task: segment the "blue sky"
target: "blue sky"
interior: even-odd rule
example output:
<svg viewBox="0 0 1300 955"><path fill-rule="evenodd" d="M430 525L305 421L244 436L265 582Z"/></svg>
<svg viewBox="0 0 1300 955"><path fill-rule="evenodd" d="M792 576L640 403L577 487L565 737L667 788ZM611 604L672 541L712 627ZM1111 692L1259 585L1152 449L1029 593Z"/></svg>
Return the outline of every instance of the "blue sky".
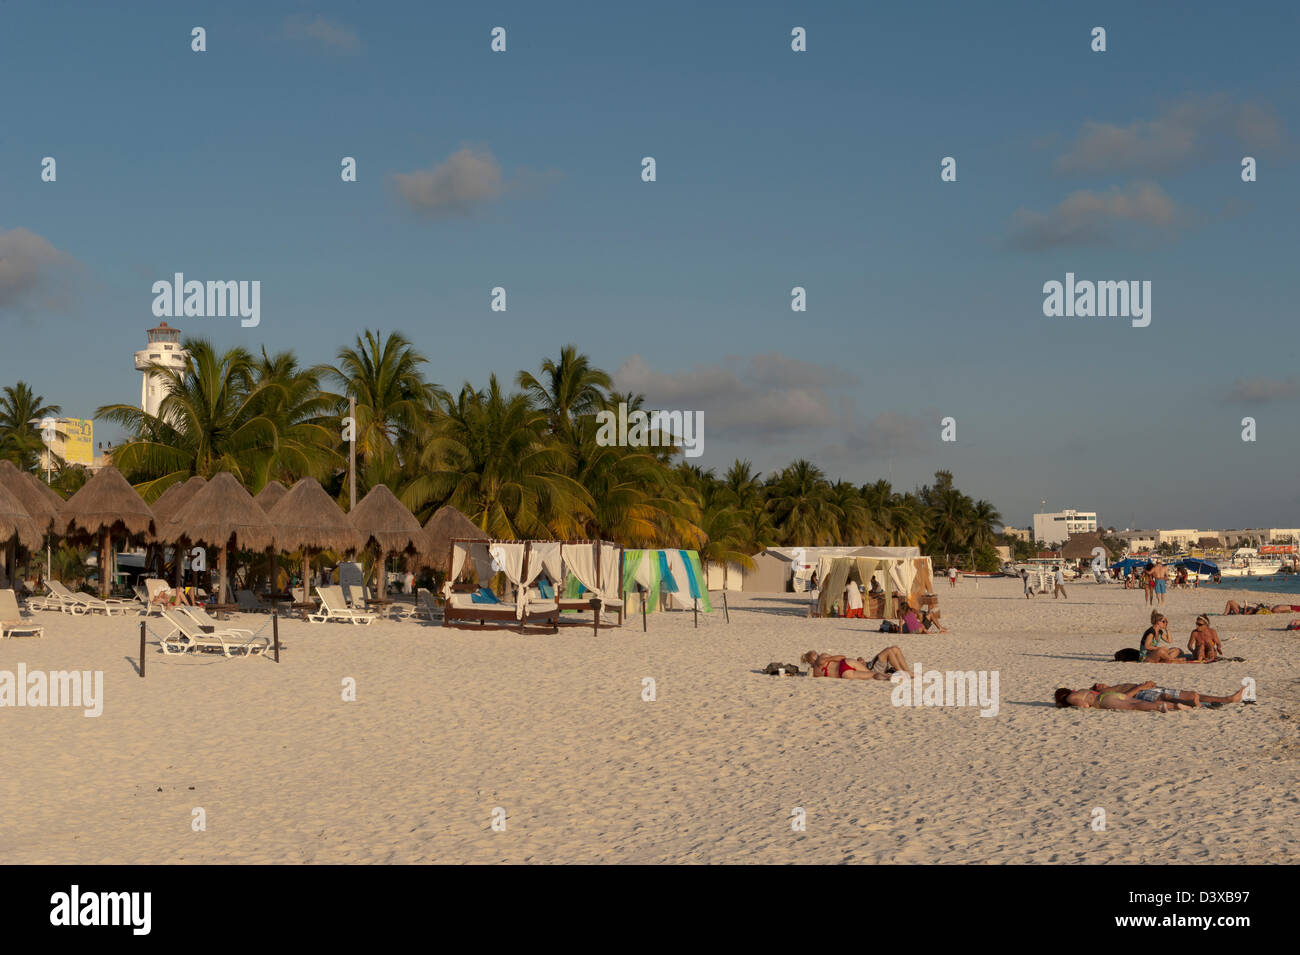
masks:
<svg viewBox="0 0 1300 955"><path fill-rule="evenodd" d="M0 383L23 379L74 416L139 395L131 358L153 319L151 284L181 270L188 278L261 280L261 325L209 317L172 321L187 333L327 362L364 327L405 331L429 358L429 378L447 386L512 377L572 341L653 406L704 411L706 467L748 456L764 471L807 455L836 477L913 487L941 467L1020 526L1039 504L1097 510L1107 525L1187 527L1294 526L1300 519L1295 324L1300 90L1294 74L1295 9L1279 1L1232 11L1206 4L923 3L876 8L863 3L608 4L246 3L117 5L9 2L0 5ZM1044 318L1042 285L1070 271L1082 279L1152 281L1152 320ZM341 157L357 157L359 182L340 181ZM1258 182L1240 181L1243 155L1258 159ZM808 311L790 312L790 289L807 288ZM508 312L489 310L492 287L507 288ZM191 27L207 29L207 53L190 51ZM792 27L807 28L808 52L790 51ZM957 419L957 442L940 442L941 417ZM939 181L943 156L957 158L957 182ZM655 156L658 181L641 182L641 157ZM43 156L57 159L57 183L40 181ZM507 29L507 52L489 50L492 27ZM1092 27L1107 29L1107 52L1090 51ZM1258 441L1241 441L1241 418L1256 417Z"/></svg>

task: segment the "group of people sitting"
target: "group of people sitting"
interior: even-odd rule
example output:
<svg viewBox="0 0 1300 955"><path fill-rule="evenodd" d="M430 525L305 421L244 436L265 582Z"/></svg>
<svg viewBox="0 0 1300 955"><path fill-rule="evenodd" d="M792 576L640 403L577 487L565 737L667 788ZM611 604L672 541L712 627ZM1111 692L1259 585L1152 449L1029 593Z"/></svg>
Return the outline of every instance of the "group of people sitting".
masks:
<svg viewBox="0 0 1300 955"><path fill-rule="evenodd" d="M1156 686L1152 680L1139 684L1128 683L1110 686L1098 682L1086 689L1072 690L1067 687L1059 687L1053 697L1058 708L1070 707L1165 712L1176 710L1189 710L1204 707L1218 708L1229 703L1253 703L1253 700L1244 700L1245 686L1230 696L1216 696L1188 690Z"/></svg>
<svg viewBox="0 0 1300 955"><path fill-rule="evenodd" d="M883 620L880 628L882 632L903 633L947 633L940 621L941 612L936 608L915 610L905 595L895 592L897 623ZM844 617L854 619L866 619L866 613L862 589L856 581L848 580L845 590ZM884 598L885 593L873 574L866 595L868 599Z"/></svg>
<svg viewBox="0 0 1300 955"><path fill-rule="evenodd" d="M1191 632L1185 651L1174 645L1169 633L1169 623L1167 617L1158 611L1151 611L1151 624L1144 632L1137 649L1127 648L1116 652L1113 659L1124 662L1159 663L1211 663L1223 658L1223 647L1216 630L1211 627L1207 615L1197 615L1195 629Z"/></svg>

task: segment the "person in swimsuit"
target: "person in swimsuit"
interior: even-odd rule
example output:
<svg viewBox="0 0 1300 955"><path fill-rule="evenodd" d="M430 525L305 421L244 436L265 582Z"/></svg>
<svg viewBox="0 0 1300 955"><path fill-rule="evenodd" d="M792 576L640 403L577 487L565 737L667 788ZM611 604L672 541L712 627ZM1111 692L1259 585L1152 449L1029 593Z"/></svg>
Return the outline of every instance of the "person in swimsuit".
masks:
<svg viewBox="0 0 1300 955"><path fill-rule="evenodd" d="M1060 687L1055 691L1054 700L1058 708L1072 707L1117 710L1137 710L1167 713L1172 710L1187 710L1195 707L1179 702L1155 702L1135 699L1136 691L1127 692L1114 688L1102 690L1087 689L1071 690L1067 687Z"/></svg>
<svg viewBox="0 0 1300 955"><path fill-rule="evenodd" d="M900 649L896 645L885 648L869 661L860 657L852 661L842 655L823 654L811 649L801 657L801 661L809 666L812 676L847 679L886 680L896 671L908 671L908 665Z"/></svg>
<svg viewBox="0 0 1300 955"><path fill-rule="evenodd" d="M1168 633L1168 620L1158 611L1151 611L1151 625L1144 633L1140 642L1138 662L1155 663L1179 663L1192 662L1189 657L1185 657L1181 651L1173 645Z"/></svg>
<svg viewBox="0 0 1300 955"><path fill-rule="evenodd" d="M1097 692L1119 691L1140 701L1151 702L1169 702L1186 704L1191 707L1208 706L1220 706L1225 704L1242 702L1245 690L1244 686L1231 696L1217 696L1165 687L1157 687L1153 680L1140 684L1122 684L1111 686L1101 683L1094 684L1090 689Z"/></svg>
<svg viewBox="0 0 1300 955"><path fill-rule="evenodd" d="M940 621L941 612L937 609L929 610L922 609L920 616L920 622L922 626L921 633L948 633L947 629L943 627Z"/></svg>
<svg viewBox="0 0 1300 955"><path fill-rule="evenodd" d="M1262 613L1286 613L1300 611L1300 605L1291 605L1287 604L1269 605L1262 603L1255 605L1247 603L1240 604L1230 599L1225 606L1224 615L1252 615Z"/></svg>
<svg viewBox="0 0 1300 955"><path fill-rule="evenodd" d="M1201 615L1196 618L1196 627L1191 633L1187 647L1194 660L1205 662L1213 662L1223 656L1223 649L1217 633L1210 625L1207 616Z"/></svg>

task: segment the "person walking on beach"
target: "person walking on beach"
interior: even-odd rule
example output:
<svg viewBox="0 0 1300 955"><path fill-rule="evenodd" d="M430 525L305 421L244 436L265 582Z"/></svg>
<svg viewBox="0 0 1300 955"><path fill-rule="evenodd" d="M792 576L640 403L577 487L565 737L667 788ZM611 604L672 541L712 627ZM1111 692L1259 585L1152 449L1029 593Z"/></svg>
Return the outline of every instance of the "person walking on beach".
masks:
<svg viewBox="0 0 1300 955"><path fill-rule="evenodd" d="M1027 569L1022 568L1020 574L1022 581L1026 599L1030 599L1033 595L1033 588Z"/></svg>
<svg viewBox="0 0 1300 955"><path fill-rule="evenodd" d="M1148 561L1144 568L1142 580L1143 587L1145 594L1146 603L1151 606L1154 602L1154 562Z"/></svg>
<svg viewBox="0 0 1300 955"><path fill-rule="evenodd" d="M1060 598L1064 598L1068 599L1064 585L1064 575L1060 565L1055 565L1053 569L1055 585L1054 594L1054 599Z"/></svg>
<svg viewBox="0 0 1300 955"><path fill-rule="evenodd" d="M957 586L958 572L955 567L949 567L947 572L950 585L950 589L954 589Z"/></svg>
<svg viewBox="0 0 1300 955"><path fill-rule="evenodd" d="M1158 561L1153 570L1154 592L1159 605L1164 607L1168 583L1168 568L1162 561Z"/></svg>

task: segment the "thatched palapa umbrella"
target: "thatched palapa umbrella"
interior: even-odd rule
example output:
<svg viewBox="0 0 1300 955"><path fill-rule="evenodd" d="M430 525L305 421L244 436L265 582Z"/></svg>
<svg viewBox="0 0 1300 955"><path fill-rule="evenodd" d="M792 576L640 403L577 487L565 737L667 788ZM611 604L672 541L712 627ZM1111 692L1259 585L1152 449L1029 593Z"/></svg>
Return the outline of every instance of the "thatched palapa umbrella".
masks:
<svg viewBox="0 0 1300 955"><path fill-rule="evenodd" d="M288 491L287 487L278 481L271 480L254 497L255 501L269 517L274 507L285 495ZM268 575L270 586L274 589L278 575L279 560L274 548L268 548L265 555L268 567Z"/></svg>
<svg viewBox="0 0 1300 955"><path fill-rule="evenodd" d="M218 565L217 603L225 603L229 595L227 591L228 552L232 549L263 550L273 545L274 529L267 516L235 477L228 472L221 472L208 481L186 504L173 514L164 529L164 535L176 539L183 538L205 546L219 548Z"/></svg>
<svg viewBox="0 0 1300 955"><path fill-rule="evenodd" d="M434 513L424 527L426 541L422 561L425 566L445 574L450 574L450 548L452 539L472 539L485 537L485 533L457 509L450 505L444 505Z"/></svg>
<svg viewBox="0 0 1300 955"><path fill-rule="evenodd" d="M306 476L294 484L270 511L268 516L275 529L278 545L281 550L303 549L303 567L304 601L309 597L310 553L328 550L342 553L360 551L364 546L365 542L348 516L315 479Z"/></svg>
<svg viewBox="0 0 1300 955"><path fill-rule="evenodd" d="M114 536L136 538L152 534L156 528L153 512L115 467L107 466L102 468L64 504L56 528L66 537L76 540L96 540L99 545L99 588L101 596L108 596L109 590L110 544Z"/></svg>
<svg viewBox="0 0 1300 955"><path fill-rule="evenodd" d="M206 483L205 479L196 475L184 482L170 485L152 505L155 520L156 532L154 536L154 544L174 543L175 564L174 571L174 585L178 590L183 583L185 552L181 545L182 541L167 541L160 537L169 521Z"/></svg>
<svg viewBox="0 0 1300 955"><path fill-rule="evenodd" d="M416 519L385 485L379 483L356 506L348 516L364 540L365 547L373 549L379 557L376 570L378 595L382 600L386 593L386 576L384 565L388 555L399 553L419 553L426 545L426 535Z"/></svg>
<svg viewBox="0 0 1300 955"><path fill-rule="evenodd" d="M0 462L0 484L19 504L42 536L52 531L63 502L57 496L50 492L57 504L51 502L40 490L37 481L27 472L21 471L7 459ZM20 541L18 536L10 535L7 539L5 567L12 584L16 579L17 547ZM40 545L39 540L34 547L24 543L28 550L34 550Z"/></svg>
<svg viewBox="0 0 1300 955"><path fill-rule="evenodd" d="M6 544L6 558L5 567L10 587L15 586L15 557L18 543L29 549L39 548L43 535L40 526L29 514L17 497L0 483L0 541Z"/></svg>

